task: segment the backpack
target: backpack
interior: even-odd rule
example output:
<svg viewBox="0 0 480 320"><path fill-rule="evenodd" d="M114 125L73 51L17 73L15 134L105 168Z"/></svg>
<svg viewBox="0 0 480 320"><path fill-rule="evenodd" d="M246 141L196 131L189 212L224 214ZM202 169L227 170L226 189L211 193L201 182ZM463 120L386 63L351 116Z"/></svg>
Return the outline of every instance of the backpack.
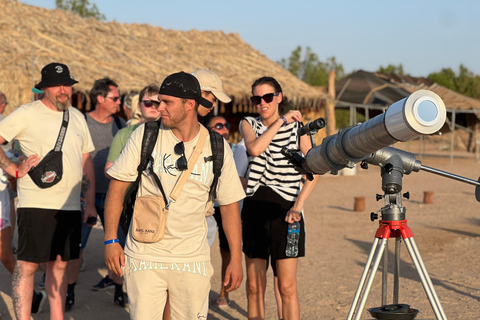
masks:
<svg viewBox="0 0 480 320"><path fill-rule="evenodd" d="M147 168L148 164L153 161L152 152L156 143L161 120L146 122L142 142L140 165L137 168L138 175L136 180L132 184L127 191L124 199L123 210L120 219L120 225L125 235L127 235L130 223L133 216L133 211L138 189L142 174ZM204 158L206 163L208 161L213 161L213 171L214 177L209 192L209 201L213 201L217 196L216 190L223 165L224 155L224 138L219 134L208 128L212 152L212 156ZM156 173L152 171L153 178L157 186L160 190L166 204L168 204L167 198L160 181Z"/></svg>

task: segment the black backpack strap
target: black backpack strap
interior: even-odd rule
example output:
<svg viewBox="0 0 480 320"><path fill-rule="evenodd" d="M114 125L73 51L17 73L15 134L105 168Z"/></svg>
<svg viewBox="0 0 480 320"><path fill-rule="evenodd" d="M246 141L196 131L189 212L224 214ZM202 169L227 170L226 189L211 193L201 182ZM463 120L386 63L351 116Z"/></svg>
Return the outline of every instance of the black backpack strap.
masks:
<svg viewBox="0 0 480 320"><path fill-rule="evenodd" d="M113 117L115 122L118 129L119 130L123 128L124 126L119 117L114 115Z"/></svg>
<svg viewBox="0 0 480 320"><path fill-rule="evenodd" d="M153 166L153 160L152 153L157 140L159 129L160 124L160 120L156 121L150 121L145 123L145 127L144 136L142 142L141 156L141 160L137 170L140 178L142 173L147 167L150 161ZM160 190L164 199L165 203L168 203L166 196L160 181L156 173L152 169L152 174L154 179L157 186Z"/></svg>
<svg viewBox="0 0 480 320"><path fill-rule="evenodd" d="M120 224L125 234L127 234L130 223L133 216L133 208L137 195L139 185L143 172L147 167L149 162L153 162L152 152L156 143L159 131L160 121L153 121L145 123L145 127L142 142L140 163L137 169L138 174L136 180L131 185L127 191L124 200L124 208L120 220ZM152 171L152 175L164 198L165 203L168 203L163 188L157 175Z"/></svg>
<svg viewBox="0 0 480 320"><path fill-rule="evenodd" d="M217 195L216 188L217 190L218 180L221 175L223 165L224 157L224 138L218 133L208 128L209 132L212 152L213 168L214 177L211 185L209 195L209 199L212 200L216 199Z"/></svg>

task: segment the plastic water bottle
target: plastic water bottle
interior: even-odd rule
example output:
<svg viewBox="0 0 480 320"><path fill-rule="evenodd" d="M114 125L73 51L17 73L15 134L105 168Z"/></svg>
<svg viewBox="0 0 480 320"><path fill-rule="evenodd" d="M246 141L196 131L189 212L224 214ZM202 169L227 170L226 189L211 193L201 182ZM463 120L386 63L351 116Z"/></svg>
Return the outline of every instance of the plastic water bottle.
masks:
<svg viewBox="0 0 480 320"><path fill-rule="evenodd" d="M287 257L297 257L298 255L298 245L300 234L300 223L298 222L293 222L288 225L287 236L287 243L285 253Z"/></svg>

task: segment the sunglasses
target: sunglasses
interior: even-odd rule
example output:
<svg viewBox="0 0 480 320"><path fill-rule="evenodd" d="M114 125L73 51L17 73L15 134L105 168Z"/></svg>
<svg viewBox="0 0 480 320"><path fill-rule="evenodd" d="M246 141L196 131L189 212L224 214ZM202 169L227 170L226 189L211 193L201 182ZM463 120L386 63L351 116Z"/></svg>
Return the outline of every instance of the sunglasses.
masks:
<svg viewBox="0 0 480 320"><path fill-rule="evenodd" d="M158 108L160 103L156 101L149 100L146 100L142 101L143 105L148 108L153 107L151 106L155 106L155 108Z"/></svg>
<svg viewBox="0 0 480 320"><path fill-rule="evenodd" d="M112 99L113 102L116 102L120 100L120 97L119 96L115 97L107 97L109 96L105 97L106 98Z"/></svg>
<svg viewBox="0 0 480 320"><path fill-rule="evenodd" d="M262 96L253 96L250 98L252 102L254 105L258 105L261 104L261 103L262 98L265 102L265 103L269 103L273 101L274 96L278 96L279 94L279 92L274 92L276 93L269 93Z"/></svg>
<svg viewBox="0 0 480 320"><path fill-rule="evenodd" d="M224 124L222 123L217 123L212 127L211 127L212 129L221 130L224 128L227 128L225 129L230 130L230 125L228 122Z"/></svg>
<svg viewBox="0 0 480 320"><path fill-rule="evenodd" d="M184 171L188 169L188 165L187 160L185 154L185 149L183 141L182 141L175 145L174 150L175 154L180 155L182 156L177 160L176 165L177 170L182 171Z"/></svg>

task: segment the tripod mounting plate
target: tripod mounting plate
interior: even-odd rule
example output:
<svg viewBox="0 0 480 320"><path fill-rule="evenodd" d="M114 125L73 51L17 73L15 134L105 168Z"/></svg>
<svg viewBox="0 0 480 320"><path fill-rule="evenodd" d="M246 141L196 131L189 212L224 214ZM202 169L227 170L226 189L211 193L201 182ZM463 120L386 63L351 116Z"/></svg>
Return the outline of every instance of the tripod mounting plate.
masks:
<svg viewBox="0 0 480 320"><path fill-rule="evenodd" d="M388 305L380 307L368 309L369 313L376 319L393 320L412 320L416 317L419 312L418 310L410 308L409 304L394 304L392 305Z"/></svg>

